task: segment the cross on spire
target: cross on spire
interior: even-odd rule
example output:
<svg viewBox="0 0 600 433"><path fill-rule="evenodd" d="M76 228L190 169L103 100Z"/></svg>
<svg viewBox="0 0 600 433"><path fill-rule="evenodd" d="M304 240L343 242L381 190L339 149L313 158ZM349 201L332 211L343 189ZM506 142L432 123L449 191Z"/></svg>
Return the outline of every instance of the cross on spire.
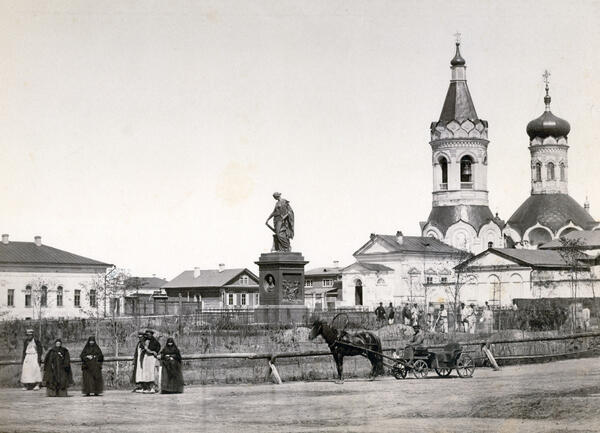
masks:
<svg viewBox="0 0 600 433"><path fill-rule="evenodd" d="M544 79L545 85L546 83L546 88L548 89L549 82L549 78L551 75L551 73L547 70L546 69L542 75Z"/></svg>
<svg viewBox="0 0 600 433"><path fill-rule="evenodd" d="M457 31L454 35L455 36L456 44L459 45L460 45L461 41L461 33Z"/></svg>
<svg viewBox="0 0 600 433"><path fill-rule="evenodd" d="M544 77L546 95L545 95L544 99L546 107L546 111L550 111L550 105L551 99L549 93L549 78L552 74L547 70L546 69L542 75L543 79Z"/></svg>

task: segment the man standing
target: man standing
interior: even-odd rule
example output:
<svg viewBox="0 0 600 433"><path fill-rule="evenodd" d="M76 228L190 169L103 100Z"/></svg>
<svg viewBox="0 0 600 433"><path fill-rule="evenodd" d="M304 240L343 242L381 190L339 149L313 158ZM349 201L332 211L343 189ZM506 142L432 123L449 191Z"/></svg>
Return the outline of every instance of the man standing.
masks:
<svg viewBox="0 0 600 433"><path fill-rule="evenodd" d="M389 325L394 325L395 311L391 301L389 304L388 310L389 308L388 315L388 321Z"/></svg>
<svg viewBox="0 0 600 433"><path fill-rule="evenodd" d="M22 360L23 364L21 378L20 380L24 390L39 390L42 379L41 369L40 367L42 358L43 348L41 342L35 338L33 329L27 329L26 334L26 338L23 345L23 351Z"/></svg>
<svg viewBox="0 0 600 433"><path fill-rule="evenodd" d="M471 335L475 333L476 323L476 311L475 306L472 302L469 307L469 311L467 317L468 327L468 331Z"/></svg>
<svg viewBox="0 0 600 433"><path fill-rule="evenodd" d="M153 330L146 330L145 336L144 349L142 353L142 362L141 360L142 370L141 381L144 389L144 393L156 393L155 376L155 372L157 357L161 348L160 343L155 339Z"/></svg>
<svg viewBox="0 0 600 433"><path fill-rule="evenodd" d="M428 305L427 316L427 326L430 332L435 332L434 326L435 322L434 316L435 310L433 303L430 302Z"/></svg>
<svg viewBox="0 0 600 433"><path fill-rule="evenodd" d="M411 325L412 316L410 307L408 303L403 307L402 313L404 324L404 325L409 326Z"/></svg>
<svg viewBox="0 0 600 433"><path fill-rule="evenodd" d="M417 303L414 303L411 309L411 324L414 328L414 326L419 324L419 312Z"/></svg>
<svg viewBox="0 0 600 433"><path fill-rule="evenodd" d="M383 306L382 302L380 302L378 307L375 310L376 317L378 322L379 326L382 326L384 321L385 321L386 315L385 309Z"/></svg>
<svg viewBox="0 0 600 433"><path fill-rule="evenodd" d="M459 332L464 332L466 331L465 308L465 304L461 302L458 308L456 313L456 317L455 330Z"/></svg>
<svg viewBox="0 0 600 433"><path fill-rule="evenodd" d="M445 310L445 308L444 304L442 304L439 311L437 320L440 324L442 333L448 333L448 317L447 310Z"/></svg>

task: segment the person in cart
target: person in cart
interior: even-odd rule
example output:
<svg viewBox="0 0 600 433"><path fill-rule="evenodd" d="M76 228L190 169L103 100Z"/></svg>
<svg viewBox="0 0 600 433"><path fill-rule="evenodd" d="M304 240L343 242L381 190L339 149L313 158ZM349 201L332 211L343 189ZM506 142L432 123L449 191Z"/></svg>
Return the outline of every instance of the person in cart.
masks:
<svg viewBox="0 0 600 433"><path fill-rule="evenodd" d="M421 328L419 324L413 325L414 334L406 345L404 351L404 357L408 360L412 361L414 358L415 349L421 347L424 341L425 337L425 333Z"/></svg>

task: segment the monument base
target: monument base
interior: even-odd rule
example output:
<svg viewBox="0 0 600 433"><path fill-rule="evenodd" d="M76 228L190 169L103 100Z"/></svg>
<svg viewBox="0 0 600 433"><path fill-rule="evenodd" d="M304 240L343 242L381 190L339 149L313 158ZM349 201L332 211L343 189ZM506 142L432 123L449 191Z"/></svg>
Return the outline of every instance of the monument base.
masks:
<svg viewBox="0 0 600 433"><path fill-rule="evenodd" d="M302 324L307 323L310 313L309 309L303 305L260 305L255 307L254 312L254 317L255 323L264 324L272 324L276 323L281 324Z"/></svg>

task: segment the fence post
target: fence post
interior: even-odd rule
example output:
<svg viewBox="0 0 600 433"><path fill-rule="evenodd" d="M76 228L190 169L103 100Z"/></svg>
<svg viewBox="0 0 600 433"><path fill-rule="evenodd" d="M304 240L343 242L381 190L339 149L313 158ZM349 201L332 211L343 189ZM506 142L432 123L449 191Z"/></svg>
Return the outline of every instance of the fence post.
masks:
<svg viewBox="0 0 600 433"><path fill-rule="evenodd" d="M179 293L178 298L178 331L180 338L182 334L182 298L181 293Z"/></svg>

